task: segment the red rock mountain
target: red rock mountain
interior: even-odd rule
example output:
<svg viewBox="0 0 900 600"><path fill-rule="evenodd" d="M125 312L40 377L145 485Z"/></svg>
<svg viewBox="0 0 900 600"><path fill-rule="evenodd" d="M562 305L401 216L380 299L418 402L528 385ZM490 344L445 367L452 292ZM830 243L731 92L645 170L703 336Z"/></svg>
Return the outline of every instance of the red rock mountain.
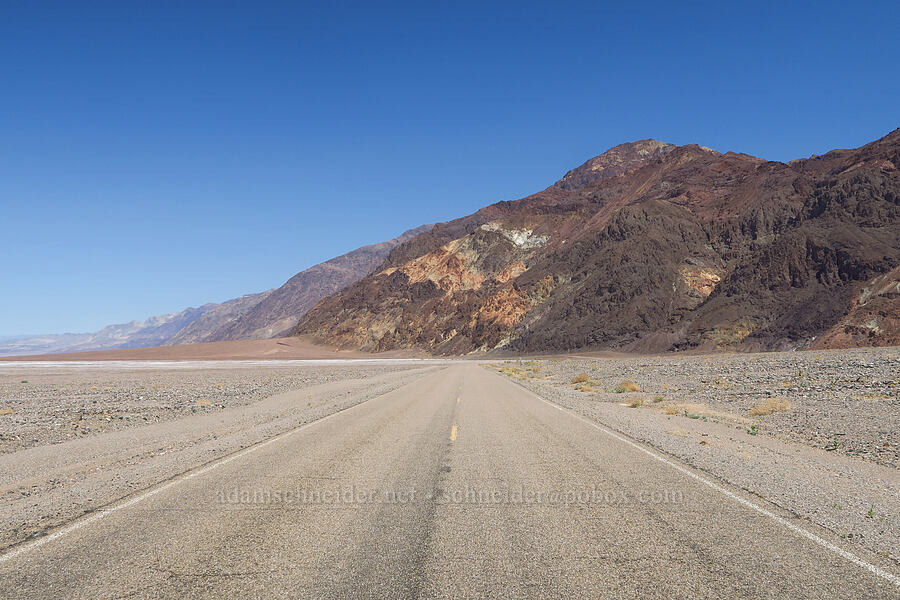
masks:
<svg viewBox="0 0 900 600"><path fill-rule="evenodd" d="M784 164L732 152L723 154L697 145L678 146L647 140L621 145L585 163L542 192L517 201L497 203L454 221L440 224L396 247L375 272L322 301L303 317L293 332L343 347L378 351L416 347L442 355L497 350L542 352L597 348L649 351L695 348L771 349L900 343L897 277L900 258L900 130L855 150L840 150Z"/></svg>

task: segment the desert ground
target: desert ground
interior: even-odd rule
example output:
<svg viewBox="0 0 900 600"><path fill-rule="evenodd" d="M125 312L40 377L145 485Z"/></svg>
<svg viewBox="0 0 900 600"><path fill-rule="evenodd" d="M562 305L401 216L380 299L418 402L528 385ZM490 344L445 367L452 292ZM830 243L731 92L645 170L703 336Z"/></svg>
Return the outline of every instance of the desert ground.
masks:
<svg viewBox="0 0 900 600"><path fill-rule="evenodd" d="M900 581L900 347L844 351L660 356L581 356L494 360L342 359L320 354L320 360L123 360L2 362L0 371L0 597L41 597L53 593L73 597L202 597L299 590L326 597L566 596L669 597L823 597L835 589L848 597L896 598ZM294 503L271 500L300 487L313 492L365 489L413 492L410 502ZM517 490L538 503L495 502ZM266 501L243 503L244 493Z"/></svg>

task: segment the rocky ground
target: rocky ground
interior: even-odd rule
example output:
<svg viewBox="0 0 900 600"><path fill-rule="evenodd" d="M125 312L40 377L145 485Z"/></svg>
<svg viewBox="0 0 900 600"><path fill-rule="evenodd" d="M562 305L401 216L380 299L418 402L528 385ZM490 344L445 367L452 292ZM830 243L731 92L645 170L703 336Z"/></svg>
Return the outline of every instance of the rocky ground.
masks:
<svg viewBox="0 0 900 600"><path fill-rule="evenodd" d="M100 364L89 367L63 365L47 368L24 365L0 367L0 454L148 424L172 420L191 414L216 412L231 407L246 405L279 393L336 381L366 377L408 369L403 363L365 364L356 366L310 368L293 366L260 367L239 363L209 364L201 369L120 367Z"/></svg>
<svg viewBox="0 0 900 600"><path fill-rule="evenodd" d="M579 358L502 361L492 366L545 399L656 448L733 485L757 494L795 514L900 562L896 541L900 538L900 348L695 356L683 355L634 358Z"/></svg>
<svg viewBox="0 0 900 600"><path fill-rule="evenodd" d="M851 455L893 467L900 467L900 347L879 349L693 356L685 355L623 359L570 359L533 362L512 361L503 365L514 375L517 369L529 379L545 382L594 402L611 402L685 418L724 423L740 429L801 443L838 453ZM634 383L634 391L623 388L622 382ZM585 381L573 383L580 375Z"/></svg>

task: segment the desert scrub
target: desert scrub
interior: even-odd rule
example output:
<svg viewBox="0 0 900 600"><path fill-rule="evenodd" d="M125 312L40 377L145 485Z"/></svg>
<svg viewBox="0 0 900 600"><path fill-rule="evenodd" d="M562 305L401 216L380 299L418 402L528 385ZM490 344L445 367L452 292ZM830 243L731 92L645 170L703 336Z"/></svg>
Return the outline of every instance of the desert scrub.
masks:
<svg viewBox="0 0 900 600"><path fill-rule="evenodd" d="M634 399L630 402L628 406L631 408L638 408L644 405L645 401L645 399L640 397Z"/></svg>
<svg viewBox="0 0 900 600"><path fill-rule="evenodd" d="M505 375L521 379L527 376L526 372L518 368L514 367L504 367L501 369L501 373L505 374Z"/></svg>
<svg viewBox="0 0 900 600"><path fill-rule="evenodd" d="M772 397L752 407L748 411L750 415L757 416L763 416L772 414L778 412L789 410L791 408L791 404L789 401L781 399L777 397Z"/></svg>
<svg viewBox="0 0 900 600"><path fill-rule="evenodd" d="M613 393L617 393L636 392L640 391L640 387L633 382L627 380L622 382L610 390Z"/></svg>
<svg viewBox="0 0 900 600"><path fill-rule="evenodd" d="M579 384L587 382L591 379L590 378L586 373L582 373L573 378L574 379L570 382L573 384Z"/></svg>
<svg viewBox="0 0 900 600"><path fill-rule="evenodd" d="M575 390L583 392L597 392L601 390L593 386L591 381L583 382L575 385Z"/></svg>

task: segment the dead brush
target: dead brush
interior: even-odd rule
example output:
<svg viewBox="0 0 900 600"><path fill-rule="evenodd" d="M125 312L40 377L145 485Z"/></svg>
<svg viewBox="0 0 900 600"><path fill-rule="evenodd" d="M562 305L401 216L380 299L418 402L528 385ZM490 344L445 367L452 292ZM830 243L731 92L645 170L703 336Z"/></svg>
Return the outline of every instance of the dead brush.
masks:
<svg viewBox="0 0 900 600"><path fill-rule="evenodd" d="M504 367L500 369L500 372L510 377L522 380L529 378L530 373L516 367Z"/></svg>
<svg viewBox="0 0 900 600"><path fill-rule="evenodd" d="M761 416L770 415L774 413L789 410L792 406L788 400L784 400L777 397L771 397L756 405L750 408L748 412L750 415L757 416Z"/></svg>
<svg viewBox="0 0 900 600"><path fill-rule="evenodd" d="M622 382L610 390L613 393L620 393L637 392L642 391L638 385L631 381L626 380Z"/></svg>
<svg viewBox="0 0 900 600"><path fill-rule="evenodd" d="M571 382L573 384L579 384L584 383L589 381L590 379L589 375L585 373L581 373L573 378Z"/></svg>

